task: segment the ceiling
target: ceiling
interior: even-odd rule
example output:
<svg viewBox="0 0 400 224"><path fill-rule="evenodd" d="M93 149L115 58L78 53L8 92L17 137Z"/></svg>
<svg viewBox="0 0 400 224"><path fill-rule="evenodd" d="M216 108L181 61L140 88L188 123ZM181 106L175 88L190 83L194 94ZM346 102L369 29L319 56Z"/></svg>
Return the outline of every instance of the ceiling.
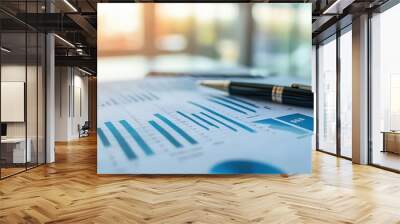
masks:
<svg viewBox="0 0 400 224"><path fill-rule="evenodd" d="M29 1L24 0L1 0L0 5L0 20L3 33L11 33L3 37L15 41L15 45L21 44L23 46L20 32L25 30L25 28L41 32L55 32L60 38L56 38L56 65L63 65L78 66L86 68L96 73L96 53L97 3L114 2L135 2L127 0L47 0L49 4L46 6L46 0L40 0ZM313 16L312 18L313 44L334 33L339 20L342 20L341 26L346 26L346 20L351 24L351 17L379 6L389 0L294 0L290 1L278 0L268 0L266 1L252 1L255 2L271 2L312 3ZM160 2L169 2L167 1L157 1ZM51 9L52 13L48 13Z"/></svg>

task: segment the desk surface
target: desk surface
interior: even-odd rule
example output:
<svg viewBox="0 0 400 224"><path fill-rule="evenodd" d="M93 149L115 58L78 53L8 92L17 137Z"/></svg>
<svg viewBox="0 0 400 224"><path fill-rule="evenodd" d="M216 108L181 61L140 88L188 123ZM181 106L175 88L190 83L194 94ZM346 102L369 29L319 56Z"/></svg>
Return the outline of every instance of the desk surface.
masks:
<svg viewBox="0 0 400 224"><path fill-rule="evenodd" d="M294 76L287 74L272 76L268 70L264 69L257 69L236 64L232 64L201 56L196 56L184 54L178 54L174 55L164 55L155 57L151 59L141 56L134 55L110 57L100 57L98 60L98 82L110 82L130 80L136 80L145 78L150 71L160 72L196 73L222 73L236 75L249 73L261 75L265 75L267 77L267 82L272 84L289 85L293 83L299 83L309 85L311 77L309 78Z"/></svg>
<svg viewBox="0 0 400 224"><path fill-rule="evenodd" d="M8 144L6 143L11 143L9 144L24 142L25 140L25 138L4 138L6 139L1 139L1 143ZM29 138L26 140L29 141Z"/></svg>
<svg viewBox="0 0 400 224"><path fill-rule="evenodd" d="M400 134L400 131L381 131L381 133L388 134Z"/></svg>

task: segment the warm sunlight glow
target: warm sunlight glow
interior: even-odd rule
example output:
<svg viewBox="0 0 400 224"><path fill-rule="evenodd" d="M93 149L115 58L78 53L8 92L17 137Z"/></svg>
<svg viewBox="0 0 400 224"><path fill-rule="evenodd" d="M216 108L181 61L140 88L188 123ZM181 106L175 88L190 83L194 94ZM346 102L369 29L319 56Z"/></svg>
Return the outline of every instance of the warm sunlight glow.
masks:
<svg viewBox="0 0 400 224"><path fill-rule="evenodd" d="M129 51L140 49L143 44L143 33L142 4L98 4L98 30L99 34L98 38L100 51L114 50Z"/></svg>

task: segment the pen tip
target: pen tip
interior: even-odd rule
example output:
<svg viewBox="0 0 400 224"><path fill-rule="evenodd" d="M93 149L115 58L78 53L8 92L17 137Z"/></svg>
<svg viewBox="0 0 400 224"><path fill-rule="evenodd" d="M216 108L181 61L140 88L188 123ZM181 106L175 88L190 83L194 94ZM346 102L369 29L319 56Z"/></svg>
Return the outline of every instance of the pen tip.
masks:
<svg viewBox="0 0 400 224"><path fill-rule="evenodd" d="M198 84L202 86L213 88L215 89L226 90L228 89L230 82L231 81L225 80L200 80L202 81L198 81Z"/></svg>

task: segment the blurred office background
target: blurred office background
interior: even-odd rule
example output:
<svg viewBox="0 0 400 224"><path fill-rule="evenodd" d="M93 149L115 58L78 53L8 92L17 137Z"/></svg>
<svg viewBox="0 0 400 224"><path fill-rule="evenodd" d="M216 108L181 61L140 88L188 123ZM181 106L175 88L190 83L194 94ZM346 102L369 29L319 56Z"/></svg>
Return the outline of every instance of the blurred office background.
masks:
<svg viewBox="0 0 400 224"><path fill-rule="evenodd" d="M261 74L273 74L286 77L290 79L296 77L311 83L311 4L266 4L232 3L216 4L202 3L184 4L180 3L170 4L154 4L98 4L98 57L99 77L103 80L102 72L113 74L115 79L128 75L132 78L139 77L155 67L167 70L215 70L227 72L232 71L244 71L243 68L251 68ZM153 68L139 69L145 64L149 64L150 58Z"/></svg>

